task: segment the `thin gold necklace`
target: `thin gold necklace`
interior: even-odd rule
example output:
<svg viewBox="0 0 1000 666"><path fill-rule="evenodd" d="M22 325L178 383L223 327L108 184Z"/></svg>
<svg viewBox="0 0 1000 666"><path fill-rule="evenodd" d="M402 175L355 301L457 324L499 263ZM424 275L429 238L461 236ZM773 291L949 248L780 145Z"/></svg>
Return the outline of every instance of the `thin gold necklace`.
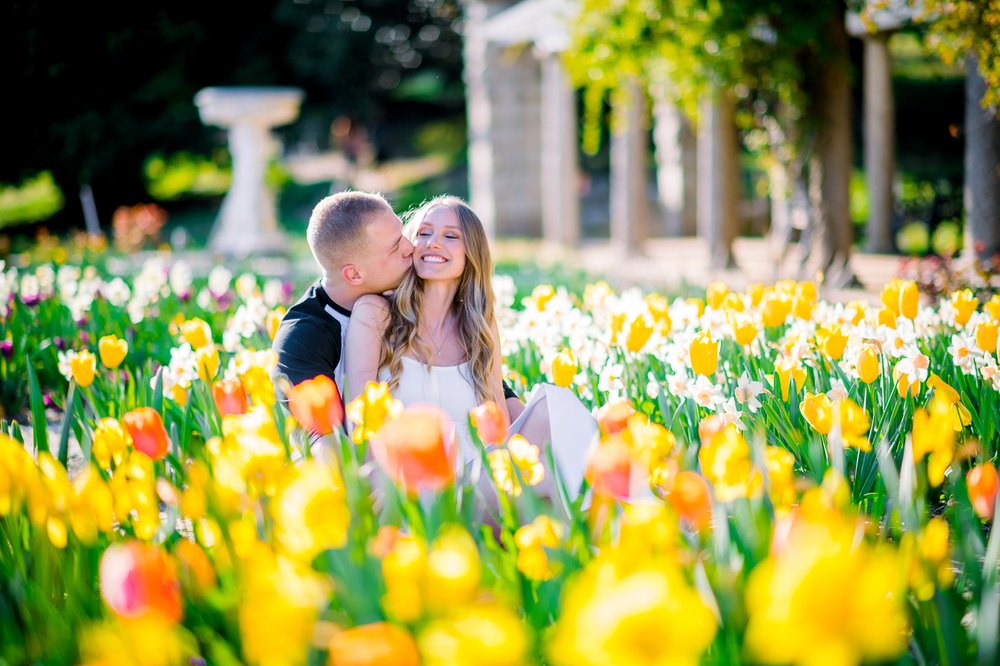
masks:
<svg viewBox="0 0 1000 666"><path fill-rule="evenodd" d="M442 339L441 344L438 344L430 334L429 330L427 330L426 337L436 351L436 354L434 358L440 358L442 355L442 346L446 341L450 326L445 326L445 334Z"/></svg>

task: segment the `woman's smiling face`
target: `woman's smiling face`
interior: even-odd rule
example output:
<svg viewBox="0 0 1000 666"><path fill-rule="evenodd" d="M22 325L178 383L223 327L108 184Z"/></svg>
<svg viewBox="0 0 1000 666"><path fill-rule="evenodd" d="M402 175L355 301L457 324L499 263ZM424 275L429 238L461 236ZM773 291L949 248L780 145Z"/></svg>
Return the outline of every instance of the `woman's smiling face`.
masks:
<svg viewBox="0 0 1000 666"><path fill-rule="evenodd" d="M457 214L449 206L439 205L429 209L419 223L413 242L414 246L413 263L417 275L424 280L456 280L460 278L465 268L465 243L460 223Z"/></svg>

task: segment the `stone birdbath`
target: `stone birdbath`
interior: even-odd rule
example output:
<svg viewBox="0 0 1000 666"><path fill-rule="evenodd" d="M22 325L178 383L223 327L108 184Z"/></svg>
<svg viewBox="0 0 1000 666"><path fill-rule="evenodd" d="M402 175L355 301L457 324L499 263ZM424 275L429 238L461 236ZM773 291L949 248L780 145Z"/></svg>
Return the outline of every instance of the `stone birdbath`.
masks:
<svg viewBox="0 0 1000 666"><path fill-rule="evenodd" d="M277 226L275 197L264 179L268 161L276 154L277 144L271 133L272 128L293 122L298 116L303 91L295 88L259 87L209 87L198 92L194 100L204 124L228 128L229 149L233 160L232 184L223 201L221 209L209 239L209 249L230 256L244 256L254 253L283 251L288 242Z"/></svg>

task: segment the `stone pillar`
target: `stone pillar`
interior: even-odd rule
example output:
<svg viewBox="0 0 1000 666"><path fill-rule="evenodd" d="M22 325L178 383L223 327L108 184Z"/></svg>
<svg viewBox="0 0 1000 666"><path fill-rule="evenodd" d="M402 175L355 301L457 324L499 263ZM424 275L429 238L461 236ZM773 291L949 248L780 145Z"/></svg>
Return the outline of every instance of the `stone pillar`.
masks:
<svg viewBox="0 0 1000 666"><path fill-rule="evenodd" d="M663 210L667 235L672 236L691 236L697 233L696 203L697 197L696 181L697 159L696 141L689 122L677 105L660 92L655 94L653 113L653 135L657 173L657 187L659 202Z"/></svg>
<svg viewBox="0 0 1000 666"><path fill-rule="evenodd" d="M646 158L648 134L645 122L645 92L634 82L627 85L616 98L610 150L610 222L612 243L627 254L641 252L644 243L648 236L648 208Z"/></svg>
<svg viewBox="0 0 1000 666"><path fill-rule="evenodd" d="M232 184L224 199L219 215L209 239L209 246L213 251L234 256L244 256L254 252L285 250L286 240L277 227L275 196L264 180L268 161L275 155L277 144L271 134L271 128L290 123L297 117L303 93L300 89L221 87L202 89L195 98L202 121L207 124L229 128L229 147L233 162Z"/></svg>
<svg viewBox="0 0 1000 666"><path fill-rule="evenodd" d="M966 221L965 238L965 248L980 258L989 258L1000 251L1000 122L995 115L995 110L983 108L981 102L987 86L979 71L977 58L969 57L967 62L965 123L964 204Z"/></svg>
<svg viewBox="0 0 1000 666"><path fill-rule="evenodd" d="M580 219L578 159L579 141L575 92L570 84L564 68L557 54L543 54L542 65L541 174L542 215L544 240L549 243L571 247L578 245L580 238Z"/></svg>
<svg viewBox="0 0 1000 666"><path fill-rule="evenodd" d="M867 230L866 250L870 252L891 252L893 248L891 225L893 209L893 183L895 171L895 125L891 73L891 59L888 44L891 33L882 32L864 35L864 122L865 134L864 149L866 180L870 203Z"/></svg>
<svg viewBox="0 0 1000 666"><path fill-rule="evenodd" d="M739 143L735 120L734 102L724 93L720 92L702 102L699 121L698 140L698 193L697 206L699 235L704 239L708 247L710 268L716 269L736 267L732 247L738 228L739 202Z"/></svg>
<svg viewBox="0 0 1000 666"><path fill-rule="evenodd" d="M509 0L501 1L474 0L465 3L464 55L469 147L469 180L470 202L481 218L491 236L513 234L539 236L541 229L541 160L539 146L541 115L540 66L529 50L514 51L490 42L483 33L485 20L512 4Z"/></svg>

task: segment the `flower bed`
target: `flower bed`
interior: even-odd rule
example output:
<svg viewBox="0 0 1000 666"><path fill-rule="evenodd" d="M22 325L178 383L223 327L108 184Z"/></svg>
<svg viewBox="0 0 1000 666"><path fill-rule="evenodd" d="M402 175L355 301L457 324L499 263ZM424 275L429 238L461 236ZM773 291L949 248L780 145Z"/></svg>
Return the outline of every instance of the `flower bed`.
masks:
<svg viewBox="0 0 1000 666"><path fill-rule="evenodd" d="M787 282L735 292L714 283L703 299L674 299L592 283L578 294L544 284L516 304L511 279L495 279L507 379L525 394L544 381L570 387L598 416L602 434L590 451L584 494L546 478L546 454L518 437L508 442L488 405L471 414L488 480L477 484L454 473L453 447L434 410L399 407L379 384L342 409L332 383L317 381L289 388L291 415L275 402L269 339L294 292L285 284L217 270L204 282L167 256L129 277L68 265L6 270L2 277L0 368L5 409L38 424L25 444L19 425L5 421L0 439L0 661L67 663L435 664L936 663L996 663L999 536L989 525L995 520L1000 297L981 303L967 290L923 301L914 282L886 284L879 307L824 302L811 283ZM83 452L81 469L65 470L71 442ZM352 440L338 433L343 417L357 424ZM535 493L542 480L557 489L550 500Z"/></svg>

